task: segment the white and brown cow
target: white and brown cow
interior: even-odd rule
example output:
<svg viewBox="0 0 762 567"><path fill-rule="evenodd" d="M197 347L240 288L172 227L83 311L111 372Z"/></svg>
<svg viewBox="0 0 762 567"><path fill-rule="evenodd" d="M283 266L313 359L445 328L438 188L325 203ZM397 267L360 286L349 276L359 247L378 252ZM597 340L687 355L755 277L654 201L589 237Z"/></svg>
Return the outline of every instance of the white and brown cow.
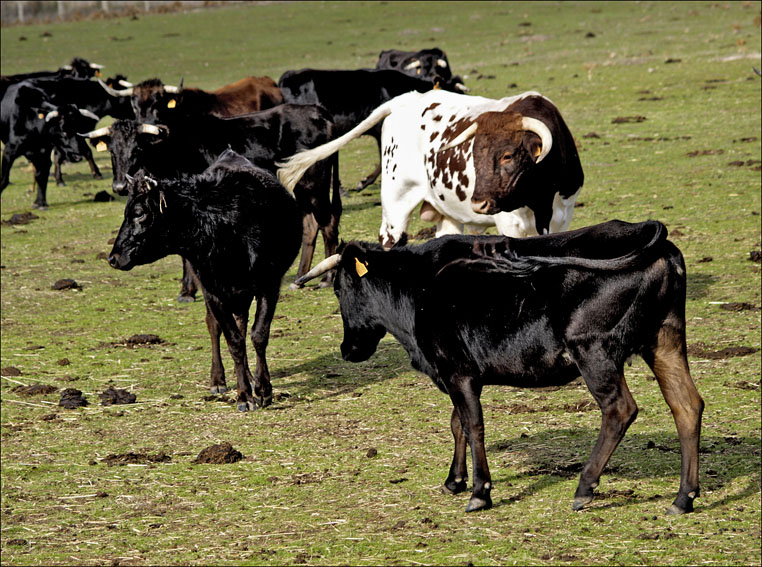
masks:
<svg viewBox="0 0 762 567"><path fill-rule="evenodd" d="M382 221L379 238L386 248L404 239L411 214L422 202L421 215L424 220L437 222L437 236L464 232L481 232L493 224L502 235L519 237L564 231L569 228L575 203L584 178L574 140L559 111L551 101L535 91L497 100L434 90L426 93L411 92L397 97L380 106L353 130L325 145L294 155L281 165L278 175L286 187L292 187L310 165L329 156L382 120Z"/></svg>

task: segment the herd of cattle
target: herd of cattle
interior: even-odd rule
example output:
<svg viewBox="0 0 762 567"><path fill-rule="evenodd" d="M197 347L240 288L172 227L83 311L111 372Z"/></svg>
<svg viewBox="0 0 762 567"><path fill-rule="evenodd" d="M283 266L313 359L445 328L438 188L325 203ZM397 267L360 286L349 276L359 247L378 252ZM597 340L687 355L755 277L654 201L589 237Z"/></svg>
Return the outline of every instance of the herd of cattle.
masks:
<svg viewBox="0 0 762 567"><path fill-rule="evenodd" d="M468 94L461 78L453 74L444 51L436 48L415 52L383 51L374 69L286 71L277 82L268 77L249 77L211 92L149 80L131 85L123 75L101 80L101 66L78 59L59 70L1 77L2 190L8 185L11 165L22 154L32 161L37 191L34 207L47 208L46 187L54 152L56 182L62 185L61 162L87 160L94 176L101 178L87 143L111 154L114 193L128 196L123 222L108 260L112 267L124 270L174 254L182 256L185 276L179 300L192 300L198 288L203 292L212 347L211 390L217 394L228 390L220 354L220 337L223 333L234 363L238 409L245 411L270 405L273 395L265 352L282 280L302 248L294 288L320 276L322 286L334 285L343 321L342 357L351 362L366 361L389 332L406 348L414 368L428 375L453 403L451 426L456 448L443 491L453 494L467 490L467 448L472 453L473 485L467 512L492 507L480 396L483 386L496 383L530 388L567 383L581 375L602 411L599 438L581 475L572 508L580 509L590 502L605 465L639 411L624 379L624 363L637 354L651 367L675 419L681 446L682 470L679 493L667 513L689 513L699 492L698 453L703 403L689 372L685 334L686 269L681 252L668 240L665 226L655 220L636 224L614 221L568 232L575 202L584 178L575 142L557 107L537 91L495 100ZM349 142L366 133L377 139L381 163L357 187L364 188L381 175L382 220L377 244L355 242L339 245L339 223L342 210L338 152ZM406 246L409 220L419 206L422 220L437 223L436 238L417 246ZM257 300L251 336L256 355L254 376L249 369L246 350L249 308ZM318 232L322 233L327 258L310 269ZM494 225L501 236L465 236L464 231L479 233ZM109 127L94 128L107 114L115 119Z"/></svg>

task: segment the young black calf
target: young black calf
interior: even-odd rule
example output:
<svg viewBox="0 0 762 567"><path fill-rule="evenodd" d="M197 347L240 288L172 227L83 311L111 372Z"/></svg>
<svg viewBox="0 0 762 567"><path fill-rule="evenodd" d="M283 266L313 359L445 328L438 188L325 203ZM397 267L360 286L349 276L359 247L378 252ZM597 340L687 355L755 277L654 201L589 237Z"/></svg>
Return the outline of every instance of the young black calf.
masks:
<svg viewBox="0 0 762 567"><path fill-rule="evenodd" d="M466 511L490 508L492 483L486 456L480 395L484 385L505 384L517 387L537 387L565 384L581 375L602 411L602 426L591 457L583 469L573 503L575 511L592 501L602 470L637 414L637 406L624 380L624 363L633 355L641 355L653 371L676 422L682 452L682 474L679 492L668 514L690 512L699 493L698 456L701 417L704 404L690 376L686 351L685 324L686 270L681 252L666 238L666 228L659 222L632 224L614 221L585 229L531 238L444 236L417 247L382 250L379 245L349 243L333 261L324 260L303 278L317 276L322 268L338 265L334 284L344 322L343 359L355 362L368 360L387 331L393 334L409 353L413 367L429 376L453 402L451 427L455 442L454 458L444 486L448 494L467 490L466 447L470 445L474 471L473 492Z"/></svg>
<svg viewBox="0 0 762 567"><path fill-rule="evenodd" d="M283 276L295 258L301 242L301 214L295 200L269 172L256 167L235 152L226 151L202 174L155 182L140 171L128 186L129 196L125 211L125 217L109 257L110 266L123 270L131 270L134 266L153 262L170 254L179 254L189 261L200 281L207 308L207 324L212 342L211 392L224 392L227 388L219 350L220 331L224 335L234 362L238 389L238 410L245 411L271 404L272 391L266 357L269 334ZM257 306L251 337L257 358L256 370L253 379L248 366L246 351L246 331L250 306L256 296Z"/></svg>

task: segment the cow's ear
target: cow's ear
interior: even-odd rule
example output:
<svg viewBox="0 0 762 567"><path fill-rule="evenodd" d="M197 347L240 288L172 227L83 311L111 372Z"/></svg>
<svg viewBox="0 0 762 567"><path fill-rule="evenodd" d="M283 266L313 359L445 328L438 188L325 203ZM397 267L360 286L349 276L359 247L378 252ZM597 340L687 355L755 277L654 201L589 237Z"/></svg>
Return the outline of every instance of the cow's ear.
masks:
<svg viewBox="0 0 762 567"><path fill-rule="evenodd" d="M102 136L97 138L92 138L89 140L91 145L99 152L103 152L108 151L109 146L111 141L111 136Z"/></svg>
<svg viewBox="0 0 762 567"><path fill-rule="evenodd" d="M365 277L370 271L369 263L368 263L366 250L354 243L349 243L342 253L342 261L343 267L346 273L353 274L360 278Z"/></svg>
<svg viewBox="0 0 762 567"><path fill-rule="evenodd" d="M535 163L537 159L542 151L542 144L541 140L539 136L533 132L525 131L523 139L523 144L525 148L531 157L531 158Z"/></svg>

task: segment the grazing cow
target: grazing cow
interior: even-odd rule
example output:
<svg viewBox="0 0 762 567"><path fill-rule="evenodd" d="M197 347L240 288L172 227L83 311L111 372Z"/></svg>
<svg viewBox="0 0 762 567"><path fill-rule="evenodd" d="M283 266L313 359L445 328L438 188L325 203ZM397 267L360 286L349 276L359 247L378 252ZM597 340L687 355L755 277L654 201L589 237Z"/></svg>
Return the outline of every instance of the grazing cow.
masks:
<svg viewBox="0 0 762 567"><path fill-rule="evenodd" d="M391 69L400 71L411 76L434 81L442 81L452 87L445 89L464 93L468 91L463 83L463 79L458 76L453 77L450 65L445 52L438 48L431 48L418 51L385 50L381 52L376 65L376 69Z"/></svg>
<svg viewBox="0 0 762 567"><path fill-rule="evenodd" d="M42 71L10 75L4 75L0 76L0 99L4 94L9 86L29 79L44 78L58 78L71 77L85 79L89 79L95 76L100 77L103 65L91 63L81 58L74 58L71 63L60 68L56 71Z"/></svg>
<svg viewBox="0 0 762 567"><path fill-rule="evenodd" d="M470 446L473 468L473 491L466 512L490 508L492 484L484 444L484 426L480 397L483 385L500 384L530 388L565 384L581 375L602 411L602 425L597 442L582 472L572 507L577 510L591 502L602 471L639 410L625 383L623 366L632 355L640 355L652 369L676 423L682 453L682 472L679 492L668 514L691 512L694 498L699 495L698 452L703 402L691 379L686 352L686 271L682 254L666 237L666 227L655 220L637 224L613 221L565 233L520 239L497 236L450 235L415 247L396 247L386 252L379 244L351 243L342 247L340 254L320 263L303 278L305 282L323 269L338 266L333 286L340 305L344 329L341 351L343 359L354 362L368 360L385 334L389 331L407 350L414 368L428 375L453 403L451 427L455 442L454 458L443 489L449 494L467 490L466 445Z"/></svg>
<svg viewBox="0 0 762 567"><path fill-rule="evenodd" d="M325 107L333 116L338 137L350 131L373 112L375 108L396 96L412 91L425 92L435 88L434 81L409 76L399 71L385 69L335 70L324 70L305 69L298 71L287 71L278 80L285 102L300 104L319 104ZM358 190L362 189L373 183L381 171L379 167L359 183ZM364 132L374 137L379 145L379 152L381 131L379 126ZM446 84L440 88L449 88Z"/></svg>
<svg viewBox="0 0 762 567"><path fill-rule="evenodd" d="M5 145L2 157L2 171L0 175L0 192L5 189L10 182L10 171L15 160L22 155L28 158L34 167L34 177L37 193L33 206L39 209L48 209L48 204L46 198L47 186L51 163L51 152L54 148L66 161L76 162L81 160L84 152L89 151L85 141L76 135L98 120L98 116L70 104L54 105L44 91L34 87L26 82L22 82L10 87L0 103L0 139Z"/></svg>
<svg viewBox="0 0 762 567"><path fill-rule="evenodd" d="M382 153L384 175L381 188L382 218L379 238L386 248L405 238L410 216L422 201L422 219L437 222L437 235L462 232L464 226L479 232L494 224L502 235L521 237L567 230L584 177L573 137L555 105L539 93L530 92L497 100L438 91L424 93L407 93L381 105L354 129L326 145L294 156L285 162L278 175L287 188L298 180L303 169L333 153L383 120Z"/></svg>
<svg viewBox="0 0 762 567"><path fill-rule="evenodd" d="M195 88L166 85L159 79L151 79L124 89L113 89L102 83L103 88L115 96L130 97L137 120L146 123L171 125L175 122L202 114L210 114L220 117L233 117L274 107L283 103L283 98L277 85L269 76L248 77L210 92Z"/></svg>
<svg viewBox="0 0 762 567"><path fill-rule="evenodd" d="M267 110L225 120L211 115L197 115L191 120L179 122L170 127L142 124L132 121L117 121L108 127L84 134L95 142L104 141L111 151L114 176L113 191L123 195L128 176L142 168L152 175L160 177L173 177L180 173L197 173L210 164L228 147L239 153L256 165L275 173L275 162L292 154L295 150L311 148L327 142L334 137L332 119L324 108L316 105L298 105L284 104ZM298 276L304 274L311 265L318 230L322 233L327 257L332 255L338 245L338 227L342 209L339 188L337 155L328 160L315 165L300 185L293 188L295 196L304 214L304 241ZM192 301L194 290L191 281L184 277L184 283L179 300ZM330 285L330 278L326 278L324 285Z"/></svg>
<svg viewBox="0 0 762 567"><path fill-rule="evenodd" d="M121 226L108 260L112 267L123 270L152 262L171 254L178 254L188 259L201 283L207 310L207 324L212 342L211 392L225 392L227 388L219 347L220 332L224 335L236 369L238 410L245 411L268 405L272 402L272 390L266 356L270 328L277 302L282 279L298 252L301 238L301 214L294 198L277 181L271 173L255 166L233 151L225 151L204 173L167 180L152 180L139 171L128 188L129 196ZM257 306L251 337L257 360L254 376L250 373L246 352L246 332L250 306L256 296Z"/></svg>

